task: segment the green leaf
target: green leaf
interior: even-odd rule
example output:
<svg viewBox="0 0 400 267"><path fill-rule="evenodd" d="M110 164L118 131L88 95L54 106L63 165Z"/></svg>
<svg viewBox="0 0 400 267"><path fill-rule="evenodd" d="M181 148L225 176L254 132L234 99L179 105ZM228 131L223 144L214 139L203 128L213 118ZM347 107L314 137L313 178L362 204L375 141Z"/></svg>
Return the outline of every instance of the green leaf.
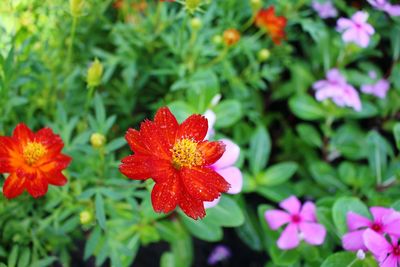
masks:
<svg viewBox="0 0 400 267"><path fill-rule="evenodd" d="M95 210L96 218L101 228L104 229L106 228L106 220L104 206L104 201L102 195L99 193L97 193L95 199Z"/></svg>
<svg viewBox="0 0 400 267"><path fill-rule="evenodd" d="M357 198L353 197L342 197L337 199L334 204L332 208L332 217L338 231L340 235L346 234L347 230L347 213L351 211L365 217L370 217L368 209L362 201Z"/></svg>
<svg viewBox="0 0 400 267"><path fill-rule="evenodd" d="M241 119L243 115L241 103L239 101L231 99L232 100L228 100L222 101L213 109L216 115L217 120L216 118L215 128L223 128L231 126Z"/></svg>
<svg viewBox="0 0 400 267"><path fill-rule="evenodd" d="M257 176L257 183L264 185L271 186L273 186L281 184L287 181L293 176L296 171L298 167L298 164L294 162L283 162L285 163L280 163L272 166L270 167L264 172L258 175Z"/></svg>
<svg viewBox="0 0 400 267"><path fill-rule="evenodd" d="M396 123L393 130L394 135L396 143L397 148L400 150L400 123Z"/></svg>
<svg viewBox="0 0 400 267"><path fill-rule="evenodd" d="M96 227L91 233L89 238L86 243L84 251L84 260L87 260L94 252L99 242L101 233L101 229L98 227Z"/></svg>
<svg viewBox="0 0 400 267"><path fill-rule="evenodd" d="M45 259L40 260L32 264L31 267L45 267L49 266L54 262L58 259L57 258L53 256L49 257L48 257Z"/></svg>
<svg viewBox="0 0 400 267"><path fill-rule="evenodd" d="M236 227L242 225L244 221L244 217L242 212L239 206L228 196L224 195L221 198L220 202L214 207L207 210L206 220L211 222L217 225L228 227Z"/></svg>
<svg viewBox="0 0 400 267"><path fill-rule="evenodd" d="M22 251L21 255L20 255L18 263L18 267L27 267L29 265L30 257L30 249L28 248L24 248Z"/></svg>
<svg viewBox="0 0 400 267"><path fill-rule="evenodd" d="M253 134L250 141L249 160L250 168L253 174L257 174L266 167L270 155L271 149L271 140L268 132L264 126L259 125Z"/></svg>
<svg viewBox="0 0 400 267"><path fill-rule="evenodd" d="M15 267L17 262L18 254L19 250L19 246L18 245L14 245L12 248L11 252L8 257L8 265L6 266L11 267Z"/></svg>
<svg viewBox="0 0 400 267"><path fill-rule="evenodd" d="M182 122L183 121L191 115L197 112L196 111L196 110L185 102L183 101L175 101L168 105L168 106L173 114L174 114L178 121L178 122Z"/></svg>
<svg viewBox="0 0 400 267"><path fill-rule="evenodd" d="M161 267L174 267L176 266L173 254L170 252L164 252L161 257L160 266Z"/></svg>
<svg viewBox="0 0 400 267"><path fill-rule="evenodd" d="M104 105L102 99L100 95L96 93L95 97L94 98L94 105L95 109L96 119L99 124L99 125L103 125L105 123L106 119L106 115Z"/></svg>
<svg viewBox="0 0 400 267"><path fill-rule="evenodd" d="M298 117L305 120L318 120L324 118L325 112L323 108L310 96L303 94L305 95L301 95L293 97L289 100L289 106L293 113Z"/></svg>
<svg viewBox="0 0 400 267"><path fill-rule="evenodd" d="M312 126L308 124L299 124L296 128L297 131L301 139L309 145L312 146L317 147L321 147L323 143L319 132Z"/></svg>
<svg viewBox="0 0 400 267"><path fill-rule="evenodd" d="M107 154L112 152L120 148L126 144L125 138L124 137L120 137L120 138L115 139L106 145L106 146L105 150Z"/></svg>
<svg viewBox="0 0 400 267"><path fill-rule="evenodd" d="M322 264L321 267L361 267L362 265L361 261L357 260L355 253L349 252L339 252L329 256Z"/></svg>
<svg viewBox="0 0 400 267"><path fill-rule="evenodd" d="M334 170L332 166L331 166L325 162L319 161L314 161L310 166L310 171L312 176L317 183L323 186L328 189L334 189L347 190L347 187L338 179L338 175L336 171Z"/></svg>
<svg viewBox="0 0 400 267"><path fill-rule="evenodd" d="M200 220L194 220L181 213L182 222L186 227L192 235L202 240L208 241L212 242L221 240L223 235L223 233L221 227L217 225L211 223L207 221L204 220L206 219Z"/></svg>

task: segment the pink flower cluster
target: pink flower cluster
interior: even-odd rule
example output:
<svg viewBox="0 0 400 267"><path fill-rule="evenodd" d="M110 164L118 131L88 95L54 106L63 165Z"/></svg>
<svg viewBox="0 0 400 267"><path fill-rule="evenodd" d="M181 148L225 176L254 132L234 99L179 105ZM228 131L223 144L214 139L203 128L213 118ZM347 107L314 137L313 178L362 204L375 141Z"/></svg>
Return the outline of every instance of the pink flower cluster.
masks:
<svg viewBox="0 0 400 267"><path fill-rule="evenodd" d="M346 250L353 251L357 251L362 250L371 252L379 263L381 267L396 267L400 265L400 247L398 243L398 239L400 236L400 213L392 209L381 207L371 207L370 211L372 215L372 220L350 211L347 215L347 221L349 232L342 237L343 246Z"/></svg>
<svg viewBox="0 0 400 267"><path fill-rule="evenodd" d="M344 18L340 18L337 22L337 30L343 33L342 38L345 43L350 43L350 42L354 43L363 48L367 47L370 41L370 37L374 34L375 30L371 25L367 23L368 13L361 11L357 11L350 19Z"/></svg>
<svg viewBox="0 0 400 267"><path fill-rule="evenodd" d="M307 201L302 206L300 202L294 195L280 202L279 206L286 211L278 210L269 210L265 212L265 218L270 228L276 230L282 226L287 225L281 234L277 242L277 245L280 249L285 250L293 249L299 245L301 240L303 240L307 243L313 245L320 245L325 241L326 231L325 227L317 222L316 213L316 208L313 202Z"/></svg>
<svg viewBox="0 0 400 267"><path fill-rule="evenodd" d="M394 5L389 2L390 1L384 0L367 0L373 7L379 10L381 10L387 13L391 16L400 16L400 5Z"/></svg>

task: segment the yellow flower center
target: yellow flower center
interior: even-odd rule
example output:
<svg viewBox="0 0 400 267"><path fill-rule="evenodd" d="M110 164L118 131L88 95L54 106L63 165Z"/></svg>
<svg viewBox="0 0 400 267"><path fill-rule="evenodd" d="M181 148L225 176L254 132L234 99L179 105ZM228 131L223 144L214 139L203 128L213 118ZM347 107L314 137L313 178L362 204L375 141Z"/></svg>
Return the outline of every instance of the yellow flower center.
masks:
<svg viewBox="0 0 400 267"><path fill-rule="evenodd" d="M23 150L23 157L25 161L28 165L32 165L34 164L40 159L44 156L47 151L47 150L41 143L33 142L28 142L25 146Z"/></svg>
<svg viewBox="0 0 400 267"><path fill-rule="evenodd" d="M183 167L187 167L191 168L193 166L198 166L202 164L203 162L203 158L201 152L197 150L197 144L196 142L189 139L183 139L176 142L171 150L173 154L172 157L172 162L173 166L177 169L179 169Z"/></svg>

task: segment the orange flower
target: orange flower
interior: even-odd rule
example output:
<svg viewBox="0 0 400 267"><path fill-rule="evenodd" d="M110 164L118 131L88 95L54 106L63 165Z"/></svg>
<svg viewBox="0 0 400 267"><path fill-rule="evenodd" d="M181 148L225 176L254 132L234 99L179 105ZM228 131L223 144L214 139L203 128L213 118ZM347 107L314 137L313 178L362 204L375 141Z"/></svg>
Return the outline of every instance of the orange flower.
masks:
<svg viewBox="0 0 400 267"><path fill-rule="evenodd" d="M272 6L267 9L261 9L257 14L255 19L255 23L257 26L265 29L271 37L274 43L279 45L281 42L285 37L285 33L284 29L287 23L287 19L285 17L281 16L277 16L275 15L275 11L273 6Z"/></svg>
<svg viewBox="0 0 400 267"><path fill-rule="evenodd" d="M211 166L225 153L225 145L221 142L211 142L203 140L207 134L208 126L207 119L200 115L192 115L180 125L167 107L158 110L153 121L145 120L140 127L140 131L129 129L125 137L134 154L123 159L119 169L123 174L132 179L139 180L146 180L151 177L155 182L151 195L154 211L167 213L173 211L178 205L184 213L194 219L205 217L204 201L211 201L219 197L221 192L225 192L231 187Z"/></svg>
<svg viewBox="0 0 400 267"><path fill-rule="evenodd" d="M25 189L35 198L45 195L48 189L48 184L59 186L64 185L67 181L66 177L62 174L62 170L68 166L71 160L69 156L60 153L64 145L60 137L54 134L52 130L48 128L43 128L34 134L24 123L19 123L14 131L12 137L0 136L0 173L10 173L6 179L3 188L3 194L10 199L16 197L24 192Z"/></svg>
<svg viewBox="0 0 400 267"><path fill-rule="evenodd" d="M237 43L240 39L240 32L235 29L228 29L224 31L223 36L224 41L227 46L231 46Z"/></svg>

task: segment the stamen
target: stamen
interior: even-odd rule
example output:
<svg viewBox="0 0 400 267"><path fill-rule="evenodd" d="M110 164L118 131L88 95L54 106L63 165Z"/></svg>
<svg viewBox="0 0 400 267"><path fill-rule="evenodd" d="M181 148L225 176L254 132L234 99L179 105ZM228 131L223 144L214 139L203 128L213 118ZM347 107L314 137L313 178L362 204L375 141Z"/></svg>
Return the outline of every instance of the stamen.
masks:
<svg viewBox="0 0 400 267"><path fill-rule="evenodd" d="M172 157L172 162L173 166L177 169L179 169L183 167L187 167L190 168L194 166L198 166L202 164L203 162L203 158L201 152L197 150L197 142L194 141L189 139L183 139L176 142L171 150L173 154Z"/></svg>
<svg viewBox="0 0 400 267"><path fill-rule="evenodd" d="M28 142L25 146L23 150L23 157L26 163L31 166L31 165L35 164L38 160L44 156L47 151L47 150L43 145L43 144L35 142Z"/></svg>

